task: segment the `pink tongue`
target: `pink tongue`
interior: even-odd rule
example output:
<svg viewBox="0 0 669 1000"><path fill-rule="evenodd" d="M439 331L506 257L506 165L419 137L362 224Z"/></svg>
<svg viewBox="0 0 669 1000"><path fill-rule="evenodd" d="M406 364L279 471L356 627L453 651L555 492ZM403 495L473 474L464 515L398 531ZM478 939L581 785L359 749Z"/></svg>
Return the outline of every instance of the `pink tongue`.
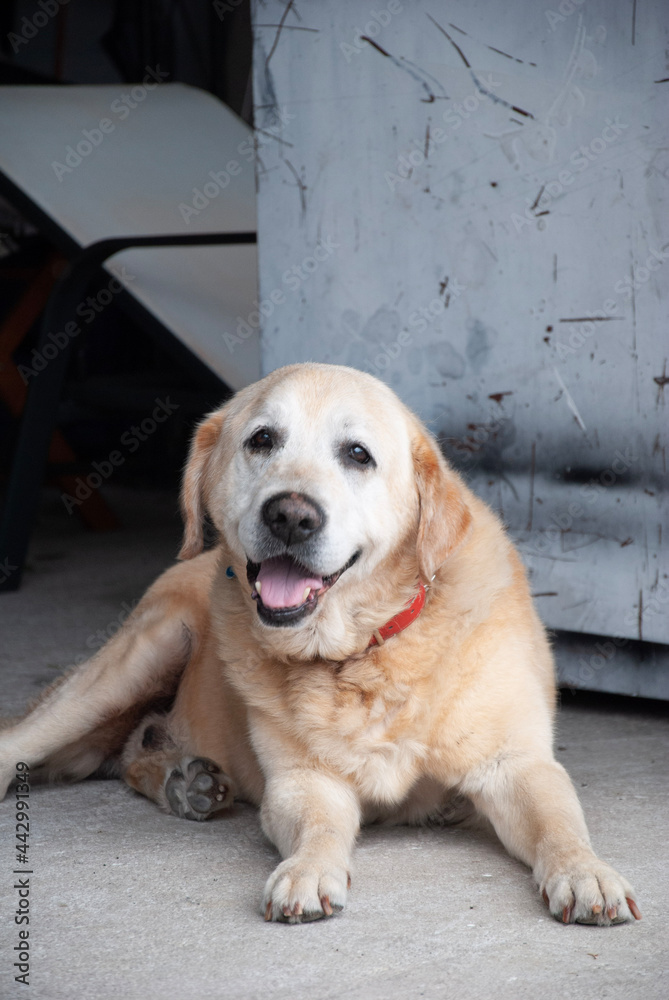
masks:
<svg viewBox="0 0 669 1000"><path fill-rule="evenodd" d="M298 566L288 556L271 558L263 561L257 579L261 584L261 598L264 605L271 608L285 608L301 606L304 602L304 592L307 587L317 590L323 586L322 577L313 577L305 575L305 571Z"/></svg>

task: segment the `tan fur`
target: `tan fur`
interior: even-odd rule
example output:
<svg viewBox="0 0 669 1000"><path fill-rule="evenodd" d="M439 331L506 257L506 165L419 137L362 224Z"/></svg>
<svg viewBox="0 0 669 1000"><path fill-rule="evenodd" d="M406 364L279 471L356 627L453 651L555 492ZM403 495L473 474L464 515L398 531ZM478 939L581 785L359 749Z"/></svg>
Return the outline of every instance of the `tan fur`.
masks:
<svg viewBox="0 0 669 1000"><path fill-rule="evenodd" d="M415 822L476 811L490 820L507 849L531 867L553 914L563 920L608 924L638 915L631 886L593 854L578 799L564 770L552 758L552 734L555 692L551 652L531 599L523 566L498 520L449 467L428 432L385 386L366 375L334 366L302 365L279 370L237 396L200 425L194 438L181 496L186 525L182 559L151 587L122 631L99 654L48 693L24 720L0 733L0 792L11 782L17 760L77 779L113 757L127 782L165 808L196 819L228 806L233 795L260 806L262 826L284 858L266 886L262 907L267 918L295 922L329 915L345 905L353 847L360 823L378 819ZM245 573L263 498L288 489L316 497L329 518L322 539L323 576L329 574L359 546L361 556L324 595L313 614L294 626L270 627L260 620ZM412 596L419 578L429 586L425 609L410 627L377 647L367 648L372 632L398 613ZM377 466L360 472L342 465L337 444L351 426L377 456ZM281 428L282 442L267 459L249 457L246 438L267 421ZM205 510L222 538L214 550L200 555ZM156 712L157 700L173 696L170 711Z"/></svg>

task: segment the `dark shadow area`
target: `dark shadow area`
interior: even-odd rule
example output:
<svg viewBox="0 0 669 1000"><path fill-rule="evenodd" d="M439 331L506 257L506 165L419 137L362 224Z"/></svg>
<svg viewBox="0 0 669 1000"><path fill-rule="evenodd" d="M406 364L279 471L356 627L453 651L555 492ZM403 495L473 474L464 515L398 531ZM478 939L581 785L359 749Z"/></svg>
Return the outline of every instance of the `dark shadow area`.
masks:
<svg viewBox="0 0 669 1000"><path fill-rule="evenodd" d="M646 715L658 718L669 718L669 703L664 701L646 698L640 698L594 691L579 690L561 687L559 692L560 702L560 707L567 707L576 711L595 712L610 716L617 713L642 716Z"/></svg>

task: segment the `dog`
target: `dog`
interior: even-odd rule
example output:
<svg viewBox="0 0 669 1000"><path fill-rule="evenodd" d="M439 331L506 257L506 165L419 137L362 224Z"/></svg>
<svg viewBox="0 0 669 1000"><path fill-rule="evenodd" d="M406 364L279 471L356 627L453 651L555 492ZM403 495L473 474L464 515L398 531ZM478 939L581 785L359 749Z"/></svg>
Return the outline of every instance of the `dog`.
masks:
<svg viewBox="0 0 669 1000"><path fill-rule="evenodd" d="M362 823L457 822L472 814L489 820L508 852L530 866L551 914L565 923L614 924L641 917L631 885L592 851L581 807L567 773L552 757L552 730L556 693L551 649L532 602L523 565L496 516L447 464L434 438L386 385L371 376L345 367L308 363L282 368L243 390L197 426L181 487L185 531L180 560L152 585L119 632L92 659L57 680L25 717L0 731L0 798L17 774L17 763L45 780L78 780L92 774L115 774L170 813L200 821L241 799L260 807L261 827L283 858L265 886L261 910L267 920L298 923L330 916L345 906L355 839ZM203 552L205 514L218 532L215 545Z"/></svg>

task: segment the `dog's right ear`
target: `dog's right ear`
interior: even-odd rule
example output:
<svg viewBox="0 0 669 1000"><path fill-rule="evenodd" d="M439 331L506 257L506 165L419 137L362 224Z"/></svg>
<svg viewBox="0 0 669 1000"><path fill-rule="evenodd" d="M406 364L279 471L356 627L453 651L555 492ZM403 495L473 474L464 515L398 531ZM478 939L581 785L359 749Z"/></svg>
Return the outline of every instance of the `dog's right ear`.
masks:
<svg viewBox="0 0 669 1000"><path fill-rule="evenodd" d="M184 534L183 543L178 558L184 560L192 558L201 552L203 547L203 538L202 523L205 511L204 494L209 462L223 426L225 415L225 410L219 410L208 417L198 426L192 441L181 490L181 508L184 521Z"/></svg>

